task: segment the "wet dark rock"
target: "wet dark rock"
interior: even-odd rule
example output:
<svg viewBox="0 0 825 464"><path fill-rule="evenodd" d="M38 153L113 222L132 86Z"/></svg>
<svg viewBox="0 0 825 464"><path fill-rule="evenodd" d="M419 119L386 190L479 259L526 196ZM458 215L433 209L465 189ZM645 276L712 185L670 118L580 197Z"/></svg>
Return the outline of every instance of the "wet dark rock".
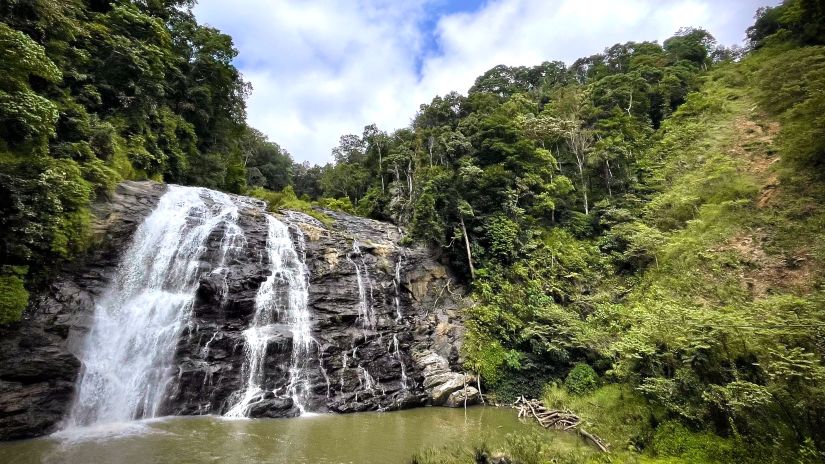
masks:
<svg viewBox="0 0 825 464"><path fill-rule="evenodd" d="M394 225L329 211L335 223L329 228L306 214L286 211L280 219L290 225L295 245L304 252L309 275L308 305L312 318L312 335L317 343L306 366L311 383L304 407L309 411L346 413L373 410L392 410L447 402L451 394L464 385L464 374L452 372L463 335L459 317L463 290L430 250L421 246L413 248L397 245L403 235ZM267 226L253 209L241 213L240 221L246 238L246 250L221 274L205 274L200 280L190 331L180 342L177 353L178 363L187 367L173 385L167 412L174 414L225 413L238 399L237 392L246 380L243 373L246 360L243 334L254 315L257 290L267 276L262 250L266 248ZM292 352L290 327L282 324L272 328L266 352L264 387L287 398ZM360 297L355 263L361 265L369 304L374 316L374 326L368 326L360 316ZM253 403L246 413L256 417L286 417L290 415L268 399ZM396 266L400 259L400 281L396 283ZM430 357L419 363L419 351ZM436 362L438 368L427 369L427 362ZM353 251L354 242L360 249L360 255ZM467 403L471 404L478 398L471 395Z"/></svg>
<svg viewBox="0 0 825 464"><path fill-rule="evenodd" d="M329 227L302 213L284 211L281 219L290 226L294 243L307 264L309 285L308 304L314 341L305 366L309 385L302 405L307 411L344 413L374 410L393 410L428 405L451 404L478 399L466 386L475 379L460 373L459 350L463 334L460 316L465 291L431 249L398 245L403 233L393 225L336 212L328 212L335 222ZM80 365L76 355L92 320L95 301L103 293L135 229L156 205L166 187L152 182L124 182L110 198L94 207L98 218L93 227L98 244L87 255L65 267L32 305L23 323L0 329L0 439L36 436L51 432L70 409ZM176 374L169 387L163 415L224 414L238 399L247 382L245 335L254 316L257 291L269 275L266 250L268 228L258 201L244 200L237 222L246 238L243 249L218 265L224 230L214 230L207 240L190 321L180 335L175 355ZM264 360L264 394L249 405L247 412L251 417L293 417L300 411L289 394L293 333L284 323L270 328ZM360 266L370 309L372 325L363 318L356 265Z"/></svg>
<svg viewBox="0 0 825 464"><path fill-rule="evenodd" d="M34 297L21 322L0 328L0 440L32 437L52 432L71 407L76 379L82 366L76 355L91 321L95 300L104 290L118 262L121 251L145 216L151 212L166 189L164 185L148 182L125 182L120 184L112 195L93 205L94 218L92 228L95 245L84 255L75 261L64 265L49 286Z"/></svg>
<svg viewBox="0 0 825 464"><path fill-rule="evenodd" d="M291 398L277 397L270 391L268 396L258 399L254 399L248 411L249 417L258 418L276 418L295 417L300 415L300 409L296 406Z"/></svg>

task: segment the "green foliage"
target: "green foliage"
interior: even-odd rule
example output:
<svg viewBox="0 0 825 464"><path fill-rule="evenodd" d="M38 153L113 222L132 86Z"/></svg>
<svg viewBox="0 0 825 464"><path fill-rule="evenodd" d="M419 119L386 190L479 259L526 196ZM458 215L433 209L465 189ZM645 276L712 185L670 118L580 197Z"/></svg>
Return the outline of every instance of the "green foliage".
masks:
<svg viewBox="0 0 825 464"><path fill-rule="evenodd" d="M411 223L411 233L415 236L427 242L438 243L444 234L443 225L439 219L436 204L435 193L426 191L418 197L415 207Z"/></svg>
<svg viewBox="0 0 825 464"><path fill-rule="evenodd" d="M47 138L53 134L53 127L58 117L57 107L48 100L29 91L8 93L0 91L0 120L4 125L3 136L11 141L17 141L21 142L30 140Z"/></svg>
<svg viewBox="0 0 825 464"><path fill-rule="evenodd" d="M755 48L760 48L787 42L805 45L825 44L825 8L818 0L786 0L776 7L765 7L758 10L755 24L748 29L747 33L751 46Z"/></svg>
<svg viewBox="0 0 825 464"><path fill-rule="evenodd" d="M758 49L736 62L721 63L725 54L703 30L685 29L661 45L645 43L618 44L597 55L579 60L570 69L577 84L541 90L520 88L520 70L498 67L482 77L452 123L472 144L453 167L452 189L439 186L444 195L420 206L431 223L433 203L449 237L439 243L454 247L454 262L462 262L458 239L469 238L476 273L472 285L476 305L467 311L468 342L464 347L467 367L481 374L492 393L503 399L536 391L534 379L551 384L544 397L551 406L579 411L591 430L631 453L619 459L654 462L817 462L825 449L823 317L825 193L821 175L824 152L823 50L818 39L822 21L820 2L789 0L779 7L763 10L750 34ZM411 199L429 190L413 178ZM424 137L439 129L423 123L414 129ZM574 189L555 189L552 183L563 176ZM591 391L599 371L608 385ZM457 219L465 220L467 233L458 233ZM619 395L635 406L624 411Z"/></svg>
<svg viewBox="0 0 825 464"><path fill-rule="evenodd" d="M615 462L589 448L578 440L574 435L560 432L555 433L535 429L524 432L506 434L502 439L492 443L482 438L464 446L455 445L440 449L432 449L417 453L411 460L410 464L473 464L495 462L503 458L510 462L521 464L543 464L548 463L575 464Z"/></svg>
<svg viewBox="0 0 825 464"><path fill-rule="evenodd" d="M355 212L352 204L349 198L346 197L342 198L334 198L322 197L317 201L318 205L324 208L340 211L346 212L351 214Z"/></svg>
<svg viewBox="0 0 825 464"><path fill-rule="evenodd" d="M96 195L112 191L119 180L148 178L211 187L239 193L246 189L247 173L245 161L252 158L254 168L263 169L272 164L267 156L254 156L269 142L247 143L244 102L248 88L231 62L236 54L230 38L214 29L197 24L187 2L118 2L94 5L87 2L40 0L32 2L4 2L0 7L0 59L3 63L0 99L0 265L28 268L28 274L18 276L31 291L51 267L83 250L89 243L90 203ZM273 177L289 170L291 162L287 154L286 161L267 172Z"/></svg>
<svg viewBox="0 0 825 464"><path fill-rule="evenodd" d="M36 76L51 82L58 82L62 77L61 72L47 56L44 47L34 41L24 33L15 30L0 22L0 57L4 63L4 77L3 84L4 90L29 88L29 76Z"/></svg>
<svg viewBox="0 0 825 464"><path fill-rule="evenodd" d="M675 36L664 41L663 46L664 50L674 56L676 60L687 60L699 66L705 66L709 64L710 56L712 51L715 47L716 41L710 33L702 29L684 28L677 32Z"/></svg>
<svg viewBox="0 0 825 464"><path fill-rule="evenodd" d="M275 192L267 190L261 187L254 188L246 192L247 195L263 200L267 203L267 210L273 212L278 212L281 210L290 210L302 212L317 219L329 227L333 219L314 208L311 203L297 197L293 189L289 185L285 189L280 192Z"/></svg>
<svg viewBox="0 0 825 464"><path fill-rule="evenodd" d="M485 240L487 244L486 248L491 258L504 262L509 262L515 255L520 244L518 240L520 233L518 224L505 216L500 214L489 218L485 226Z"/></svg>
<svg viewBox="0 0 825 464"><path fill-rule="evenodd" d="M333 152L336 162L311 174L307 167L294 167L303 174L301 192L310 192L311 197L349 198L360 213L410 226L411 237L444 248L451 262L469 276L473 269L514 263L526 258L539 244L543 230L561 225L582 240L599 233L597 220L589 211L592 204L632 193L638 186L642 154L659 122L685 101L687 93L696 87L701 67L709 65L713 39L705 30L683 30L669 42L669 50L653 42L619 44L598 55L581 60L569 69L559 62L547 62L533 68L498 66L479 77L467 97L452 93L423 104L411 127L387 135L373 125L365 127L363 135L345 135Z"/></svg>
<svg viewBox="0 0 825 464"><path fill-rule="evenodd" d="M708 432L700 433L692 432L680 424L673 422L667 422L658 426L653 439L652 452L659 457L677 457L683 462L700 463L728 462L733 463L762 462L759 456L755 455L746 448L744 443L739 443L735 440L725 439Z"/></svg>
<svg viewBox="0 0 825 464"><path fill-rule="evenodd" d="M764 60L758 75L760 103L771 112L779 117L782 127L778 141L788 160L792 162L801 169L810 168L819 170L825 163L825 46L816 46L784 51L780 53L773 53L769 50L754 58Z"/></svg>
<svg viewBox="0 0 825 464"><path fill-rule="evenodd" d="M577 363L570 371L567 375L564 381L565 390L575 395L582 395L591 392L597 388L599 384L599 376L590 365L583 363Z"/></svg>
<svg viewBox="0 0 825 464"><path fill-rule="evenodd" d="M295 165L288 152L245 124L244 98L249 89L232 63L236 53L230 37L196 22L190 10L176 2L117 2L105 5L45 0L0 5L0 55L5 67L0 92L0 250L3 322L18 318L37 275L88 246L89 202L124 178L150 178L248 193L267 201L269 210L294 209L330 223L316 207L359 213L408 227L408 237L438 248L471 287L476 304L466 311L465 362L501 400L546 389L547 402L579 411L593 430L621 449L621 458L673 462L815 461L825 449L825 350L823 346L825 191L821 176L825 155L825 39L821 1L793 0L761 10L748 35L754 50L736 63L739 52L718 47L708 31L688 27L663 42L626 42L572 63L546 62L534 67L496 66L479 77L467 97L452 92L423 105L410 126L387 134L374 125L342 137L328 166ZM586 462L605 458L580 450L557 451L537 437L512 437L504 448L522 462ZM455 452L456 463L489 450Z"/></svg>
<svg viewBox="0 0 825 464"><path fill-rule="evenodd" d="M550 384L545 388L542 398L547 406L556 409L571 409L584 420L586 429L607 441L613 451L620 452L626 451L639 452L647 448L651 442L655 428L662 414L658 411L640 394L627 386L612 384L605 385L590 392L580 395L573 394L555 384Z"/></svg>
<svg viewBox="0 0 825 464"><path fill-rule="evenodd" d="M33 141L41 146L54 132L54 126L58 117L57 107L52 101L35 93L28 84L31 77L38 77L50 82L59 81L62 76L55 64L46 56L45 49L26 35L0 22L0 58L4 64L4 77L0 86L0 136L12 145Z"/></svg>
<svg viewBox="0 0 825 464"><path fill-rule="evenodd" d="M20 319L28 303L29 293L24 287L24 283L23 278L27 272L26 268L13 267L3 270L0 274L0 325L14 322Z"/></svg>
<svg viewBox="0 0 825 464"><path fill-rule="evenodd" d="M488 334L484 334L481 330L477 329L469 331L465 340L465 352L470 359L472 370L478 373L488 382L493 385L497 385L501 380L506 368L517 369L520 365L521 354L515 350L508 350L503 347L500 342ZM475 310L488 312L491 308L479 308Z"/></svg>
<svg viewBox="0 0 825 464"><path fill-rule="evenodd" d="M275 143L267 141L265 136L252 128L248 136L246 152L247 183L253 187L264 187L270 190L279 191L291 184L293 172L293 163L290 154Z"/></svg>

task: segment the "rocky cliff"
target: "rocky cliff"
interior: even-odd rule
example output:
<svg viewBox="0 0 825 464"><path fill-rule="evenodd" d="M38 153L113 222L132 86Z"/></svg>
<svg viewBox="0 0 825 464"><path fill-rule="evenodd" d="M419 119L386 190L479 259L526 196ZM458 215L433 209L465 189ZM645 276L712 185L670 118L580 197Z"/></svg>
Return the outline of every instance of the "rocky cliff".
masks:
<svg viewBox="0 0 825 464"><path fill-rule="evenodd" d="M475 401L478 392L468 385L474 380L460 373L459 351L462 335L459 315L464 291L428 248L399 246L403 233L393 225L330 211L331 222L327 226L305 214L285 211L278 217L290 227L290 234L305 263L308 275L308 299L313 348L307 362L309 391L303 409L315 412L348 412L397 409L429 404L456 406ZM109 284L125 246L140 223L156 206L166 186L149 182L129 182L121 184L110 198L96 205L95 235L97 244L86 256L63 267L45 293L37 297L21 323L0 330L0 438L9 439L41 435L55 430L70 408L80 370L79 351L94 315L95 301ZM227 232L219 227L211 232L199 265L199 280L189 322L180 335L173 362L177 369L167 388L163 415L224 414L243 388L248 361L244 335L254 315L256 294L268 275L266 259L267 228L262 203L241 198L237 223L245 239L230 259L217 265L215 256L225 252ZM246 413L253 417L282 417L300 414L298 406L284 393L291 379L292 335L288 326L274 324L267 338L262 383L267 391L254 400Z"/></svg>

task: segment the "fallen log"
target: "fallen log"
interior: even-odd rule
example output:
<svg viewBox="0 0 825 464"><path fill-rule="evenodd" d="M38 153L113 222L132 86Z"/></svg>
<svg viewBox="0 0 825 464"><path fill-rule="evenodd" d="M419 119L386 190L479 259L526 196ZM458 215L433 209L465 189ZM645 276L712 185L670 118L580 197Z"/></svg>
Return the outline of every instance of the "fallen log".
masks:
<svg viewBox="0 0 825 464"><path fill-rule="evenodd" d="M580 435L588 439L593 443L603 452L608 452L608 450L602 439L599 438L589 433L583 429L579 428L577 430Z"/></svg>
<svg viewBox="0 0 825 464"><path fill-rule="evenodd" d="M570 410L556 410L547 408L541 401L534 399L529 400L522 395L510 406L517 409L519 418L531 416L544 428L566 431L575 431L586 440L591 441L601 452L609 452L608 445L600 438L588 432L579 426L583 423L582 419Z"/></svg>

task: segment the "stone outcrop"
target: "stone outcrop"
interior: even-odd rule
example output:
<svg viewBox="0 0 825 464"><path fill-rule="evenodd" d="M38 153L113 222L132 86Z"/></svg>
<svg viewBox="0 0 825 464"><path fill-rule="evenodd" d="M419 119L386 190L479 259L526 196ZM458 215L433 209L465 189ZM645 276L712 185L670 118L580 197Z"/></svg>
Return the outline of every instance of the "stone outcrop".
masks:
<svg viewBox="0 0 825 464"><path fill-rule="evenodd" d="M393 225L336 212L326 212L333 219L326 225L305 214L285 211L279 218L290 226L292 239L304 255L309 274L308 302L315 348L308 362L310 390L304 409L317 412L349 412L398 409L426 405L464 406L478 400L474 377L462 375L459 354L463 334L460 316L465 291L432 251L422 246L401 247L402 231ZM80 365L77 356L94 311L95 302L109 282L122 251L143 219L152 211L166 187L152 182L125 182L107 200L94 205L96 246L82 258L63 267L46 290L36 298L21 323L0 329L0 440L36 436L54 431L71 406ZM210 234L200 268L200 278L190 322L180 335L175 356L177 374L168 388L165 415L224 414L244 387L245 354L243 333L254 315L257 290L268 275L263 256L268 233L261 202L242 198L238 221L245 238L243 250L219 268L213 262L222 245L224 231L219 227ZM289 383L292 334L288 325L270 327L265 359L265 392L254 400L247 413L253 417L288 417L301 413L297 404L284 393Z"/></svg>
<svg viewBox="0 0 825 464"><path fill-rule="evenodd" d="M463 406L465 396L468 404L475 404L479 398L479 392L471 386L477 379L473 376L453 371L448 362L441 354L427 349L416 352L415 360L417 364L422 367L422 374L424 378L423 386L429 395L429 401L433 404L454 407Z"/></svg>

